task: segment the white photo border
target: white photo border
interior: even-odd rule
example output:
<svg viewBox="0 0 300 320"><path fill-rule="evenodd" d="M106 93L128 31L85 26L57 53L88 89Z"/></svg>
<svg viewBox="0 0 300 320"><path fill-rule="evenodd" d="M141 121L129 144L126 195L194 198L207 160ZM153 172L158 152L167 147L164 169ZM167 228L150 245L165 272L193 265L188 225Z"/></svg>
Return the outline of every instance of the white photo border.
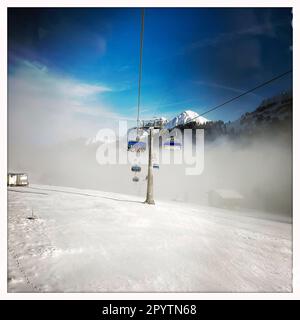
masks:
<svg viewBox="0 0 300 320"><path fill-rule="evenodd" d="M7 30L7 8L12 7L289 7L293 8L293 56L300 56L299 43L294 39L300 39L300 23L299 19L300 11L299 1L293 0L223 0L190 0L186 1L172 0L154 0L150 1L146 0L132 1L100 0L2 0L0 4L0 28L1 32L0 51L0 81L1 85L0 98L1 107L0 126L0 143L1 147L0 160L0 175L1 179L0 190L0 293L0 300L20 300L24 299L31 300L52 300L56 299L65 300L71 299L76 300L132 300L173 299L188 300L193 299L200 300L217 299L239 300L254 299L270 299L274 300L281 299L300 299L300 219L299 215L300 207L299 165L300 161L299 138L300 140L300 112L297 107L293 107L293 292L289 293L7 293L7 188L6 184L7 176ZM293 86L299 83L299 64L293 57ZM298 106L300 101L299 96L299 91L295 90L293 94L293 105Z"/></svg>

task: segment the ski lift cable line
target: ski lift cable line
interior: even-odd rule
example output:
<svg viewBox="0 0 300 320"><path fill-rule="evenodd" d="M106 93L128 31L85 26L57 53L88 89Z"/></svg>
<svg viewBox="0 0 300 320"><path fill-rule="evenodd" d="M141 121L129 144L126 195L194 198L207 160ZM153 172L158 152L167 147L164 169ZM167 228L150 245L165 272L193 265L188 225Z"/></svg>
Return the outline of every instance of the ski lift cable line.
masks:
<svg viewBox="0 0 300 320"><path fill-rule="evenodd" d="M274 81L275 81L285 76L290 73L292 73L292 70L290 70L278 75L267 81L258 85L255 87L244 92L239 95L232 98L222 103L211 108L186 122L187 123L189 123L193 121L199 117L207 114L208 113L213 111L223 106L248 94L256 90L269 84Z"/></svg>
<svg viewBox="0 0 300 320"><path fill-rule="evenodd" d="M138 97L137 116L137 135L138 135L140 116L140 106L141 88L142 69L142 62L143 44L144 26L144 8L142 8L141 11L141 24L140 43L140 56L139 67L139 71L138 90Z"/></svg>

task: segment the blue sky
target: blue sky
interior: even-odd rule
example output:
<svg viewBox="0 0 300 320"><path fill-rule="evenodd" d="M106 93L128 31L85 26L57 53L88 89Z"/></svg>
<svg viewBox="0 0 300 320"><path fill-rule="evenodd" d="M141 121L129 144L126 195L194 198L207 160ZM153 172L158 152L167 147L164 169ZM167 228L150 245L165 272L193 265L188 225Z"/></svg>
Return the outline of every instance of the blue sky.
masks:
<svg viewBox="0 0 300 320"><path fill-rule="evenodd" d="M85 124L93 127L103 119L134 119L136 115L139 54L140 20L140 9L90 9L86 8L78 9L9 9L8 33L9 43L9 109L18 110L14 114L38 114L37 110L23 102L29 99L34 108L51 108L50 103L59 106L50 113L64 113L81 123L83 136ZM199 113L240 93L258 84L292 68L292 43L291 10L286 8L204 9L163 9L147 8L145 12L145 25L141 106L142 118L165 115L168 119L184 110L190 109ZM291 89L291 78L289 76L206 116L210 119L234 120L246 111L255 109L262 99L287 89Z"/></svg>

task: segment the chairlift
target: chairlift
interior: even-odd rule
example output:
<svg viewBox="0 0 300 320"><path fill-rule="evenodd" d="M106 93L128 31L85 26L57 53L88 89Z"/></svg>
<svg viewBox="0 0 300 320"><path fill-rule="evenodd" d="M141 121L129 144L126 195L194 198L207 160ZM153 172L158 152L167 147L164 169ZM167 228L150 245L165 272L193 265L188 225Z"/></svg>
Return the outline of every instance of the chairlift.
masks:
<svg viewBox="0 0 300 320"><path fill-rule="evenodd" d="M154 119L148 120L144 120L142 121L142 125L144 128L148 128L148 129L152 127L155 129L162 129L164 125L167 121L166 119L162 117L160 118L154 117Z"/></svg>
<svg viewBox="0 0 300 320"><path fill-rule="evenodd" d="M182 146L183 145L179 142L175 140L174 136L173 136L171 137L170 138L168 142L167 140L164 144L164 149L175 150L180 150Z"/></svg>
<svg viewBox="0 0 300 320"><path fill-rule="evenodd" d="M154 163L153 166L154 169L159 169L159 164Z"/></svg>
<svg viewBox="0 0 300 320"><path fill-rule="evenodd" d="M131 168L131 171L136 172L141 172L141 167L137 165L133 165Z"/></svg>
<svg viewBox="0 0 300 320"><path fill-rule="evenodd" d="M129 140L128 143L128 149L126 150L130 151L137 152L142 152L146 150L146 143L141 141L135 140Z"/></svg>
<svg viewBox="0 0 300 320"><path fill-rule="evenodd" d="M134 182L139 182L139 178L136 176L134 176L132 180Z"/></svg>

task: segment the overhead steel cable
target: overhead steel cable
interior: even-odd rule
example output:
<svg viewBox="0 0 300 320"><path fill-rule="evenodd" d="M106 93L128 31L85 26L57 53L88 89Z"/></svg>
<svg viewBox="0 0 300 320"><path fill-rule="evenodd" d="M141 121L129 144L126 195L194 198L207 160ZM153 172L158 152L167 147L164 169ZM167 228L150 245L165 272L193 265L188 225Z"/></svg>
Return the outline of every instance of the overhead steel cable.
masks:
<svg viewBox="0 0 300 320"><path fill-rule="evenodd" d="M137 115L137 137L139 132L140 113L140 107L141 89L142 70L142 63L143 45L144 26L144 8L142 8L141 11L141 23L140 42L140 52L139 71L138 90L138 96Z"/></svg>
<svg viewBox="0 0 300 320"><path fill-rule="evenodd" d="M248 94L277 80L285 76L290 73L292 73L292 70L290 70L276 76L271 79L260 84L255 87L244 92L239 95L232 98L222 103L211 108L195 117L186 122L187 123L189 123L201 116L202 116L219 108L244 96Z"/></svg>

